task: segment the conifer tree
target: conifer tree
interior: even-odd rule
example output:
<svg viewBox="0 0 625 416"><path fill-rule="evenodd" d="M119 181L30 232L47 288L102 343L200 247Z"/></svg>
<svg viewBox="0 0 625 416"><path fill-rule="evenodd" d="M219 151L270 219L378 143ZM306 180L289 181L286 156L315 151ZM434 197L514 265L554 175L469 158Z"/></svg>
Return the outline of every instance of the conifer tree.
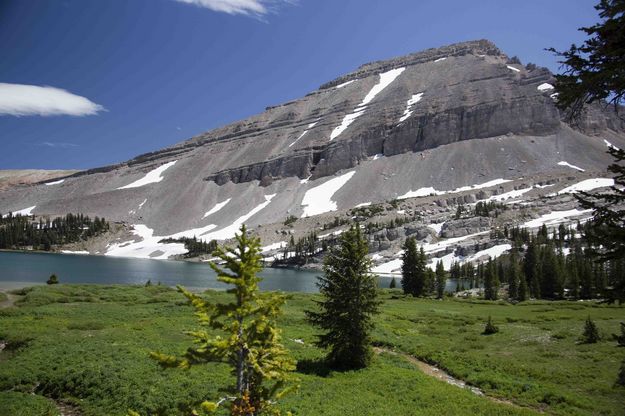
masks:
<svg viewBox="0 0 625 416"><path fill-rule="evenodd" d="M426 294L426 290L428 285L428 274L427 270L430 270L427 266L427 258L424 251L423 247L421 246L418 253L416 271L416 282L415 289L416 287L416 292L415 296L422 296Z"/></svg>
<svg viewBox="0 0 625 416"><path fill-rule="evenodd" d="M625 386L625 358L624 358L621 363L621 364L617 378L616 383L614 383L618 386Z"/></svg>
<svg viewBox="0 0 625 416"><path fill-rule="evenodd" d="M436 293L437 289L436 288L436 274L431 268L427 267L425 269L425 287L424 294L427 294L425 295Z"/></svg>
<svg viewBox="0 0 625 416"><path fill-rule="evenodd" d="M508 295L509 299L514 300L518 300L519 296L520 276L521 272L516 256L512 255L509 262L508 271Z"/></svg>
<svg viewBox="0 0 625 416"><path fill-rule="evenodd" d="M562 298L563 288L563 279L561 266L552 245L548 245L543 248L541 258L541 273L542 277L541 282L541 290L542 298L549 299L558 299Z"/></svg>
<svg viewBox="0 0 625 416"><path fill-rule="evenodd" d="M625 347L625 324L624 322L620 322L620 330L621 334L620 335L614 334L612 335L614 340L617 342L618 346L623 347Z"/></svg>
<svg viewBox="0 0 625 416"><path fill-rule="evenodd" d="M568 280L567 285L569 288L569 297L573 299L579 299L580 289L579 275L577 267L577 262L573 254L566 257L566 268Z"/></svg>
<svg viewBox="0 0 625 416"><path fill-rule="evenodd" d="M404 294L416 296L417 290L417 269L419 260L419 256L416 245L416 240L411 237L406 239L403 248L404 252L402 255L402 286Z"/></svg>
<svg viewBox="0 0 625 416"><path fill-rule="evenodd" d="M518 296L517 298L519 302L521 302L526 301L529 297L529 290L525 276L523 273L520 273L519 283Z"/></svg>
<svg viewBox="0 0 625 416"><path fill-rule="evenodd" d="M396 281L394 277L391 280L389 287L391 289L395 289L396 287Z"/></svg>
<svg viewBox="0 0 625 416"><path fill-rule="evenodd" d="M436 267L435 275L436 281L436 286L437 298L442 299L444 295L444 291L446 283L446 274L442 260L437 262Z"/></svg>
<svg viewBox="0 0 625 416"><path fill-rule="evenodd" d="M497 300L498 296L499 282L497 275L496 267L494 261L489 261L486 266L484 282L484 295L486 300Z"/></svg>
<svg viewBox="0 0 625 416"><path fill-rule="evenodd" d="M213 336L205 329L187 332L194 340L194 345L181 357L151 352L152 357L165 367L187 368L191 366L208 362L225 362L230 365L235 381L228 396L214 401L205 401L200 404L200 411L211 415L221 407L227 408L232 416L253 416L263 414L280 415L275 402L282 396L295 388L289 372L295 369L295 363L280 342L280 331L276 326L276 320L285 301L284 296L272 293L261 293L257 285L262 279L256 275L263 268L259 238L249 237L244 224L235 238L236 248L220 247L213 254L226 264L224 269L213 263L208 263L216 273L219 281L234 286L227 292L235 297L231 302L211 304L202 297L179 286L179 290L191 302L200 325L222 332L226 336Z"/></svg>
<svg viewBox="0 0 625 416"><path fill-rule="evenodd" d="M595 7L602 21L592 26L579 28L589 36L580 47L574 44L567 51L559 52L553 48L547 49L564 59L560 62L565 69L563 74L556 75L555 91L558 95L557 105L560 109L569 111L568 118L578 118L583 111L585 105L593 102L606 100L614 105L616 110L625 102L625 68L623 64L623 45L625 41L625 2L621 0L600 0Z"/></svg>
<svg viewBox="0 0 625 416"><path fill-rule="evenodd" d="M499 330L497 326L495 326L493 322L491 316L489 316L483 332L483 335L490 335L499 332Z"/></svg>
<svg viewBox="0 0 625 416"><path fill-rule="evenodd" d="M589 315L585 323L584 331L582 335L582 343L597 343L601 338L597 327L595 323L591 319Z"/></svg>
<svg viewBox="0 0 625 416"><path fill-rule="evenodd" d="M362 238L360 229L356 226L341 235L339 245L330 250L324 261L324 275L319 278L318 286L323 300L316 302L319 310L306 312L308 320L315 326L325 331L319 338L317 345L330 350L327 359L335 368L352 369L367 367L372 357L370 334L374 326L372 317L378 313L379 303L377 296L376 277L370 273L371 262L367 257L368 250L366 241Z"/></svg>
<svg viewBox="0 0 625 416"><path fill-rule="evenodd" d="M524 273L529 289L530 296L537 298L541 298L540 281L540 266L539 251L536 241L531 241L528 246L523 265Z"/></svg>
<svg viewBox="0 0 625 416"><path fill-rule="evenodd" d="M559 52L552 48L548 49L563 59L561 63L565 70L563 74L556 75L555 92L559 95L556 104L561 110L568 110L568 119L580 119L585 111L585 106L596 101L603 104L608 102L613 104L617 116L623 120L622 108L625 98L625 67L623 63L625 36L625 0L600 0L596 7L601 21L593 26L579 28L589 36L580 47L574 44L567 51ZM597 193L581 192L574 194L584 209L593 209L593 216L585 230L585 236L593 248L593 253L601 261L625 258L625 211L622 207L625 203L625 150L610 145L608 151L615 161L607 168L614 176L614 185L607 191ZM625 302L625 283L622 279L619 284L611 288L610 300ZM582 278L582 291L584 291L584 282ZM596 288L601 291L602 285Z"/></svg>

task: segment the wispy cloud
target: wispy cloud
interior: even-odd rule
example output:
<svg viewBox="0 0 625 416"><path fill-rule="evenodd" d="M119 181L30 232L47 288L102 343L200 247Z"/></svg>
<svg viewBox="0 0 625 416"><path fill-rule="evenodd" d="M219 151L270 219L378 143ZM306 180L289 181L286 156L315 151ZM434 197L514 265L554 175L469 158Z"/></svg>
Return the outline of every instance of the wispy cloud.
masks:
<svg viewBox="0 0 625 416"><path fill-rule="evenodd" d="M36 145L40 146L44 146L54 148L69 148L78 147L79 145L74 143L64 142L50 142L46 141L44 142L36 143Z"/></svg>
<svg viewBox="0 0 625 416"><path fill-rule="evenodd" d="M44 116L63 115L80 116L93 115L105 110L102 106L95 103L84 97L76 95L62 89L46 86L41 86L18 84L0 83L0 115L26 116L35 115Z"/></svg>
<svg viewBox="0 0 625 416"><path fill-rule="evenodd" d="M233 15L238 14L246 15L250 16L261 17L276 10L277 7L283 4L294 4L296 0L174 0L183 3L190 4L210 9L217 12L221 12Z"/></svg>

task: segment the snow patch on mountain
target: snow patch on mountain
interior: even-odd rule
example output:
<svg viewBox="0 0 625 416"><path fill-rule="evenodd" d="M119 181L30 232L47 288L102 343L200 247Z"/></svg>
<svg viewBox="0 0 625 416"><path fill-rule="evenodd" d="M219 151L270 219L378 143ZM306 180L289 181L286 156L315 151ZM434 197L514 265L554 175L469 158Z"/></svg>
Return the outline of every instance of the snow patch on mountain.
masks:
<svg viewBox="0 0 625 416"><path fill-rule="evenodd" d="M423 96L424 93L413 94L412 96L407 102L407 106L402 116L399 120L400 123L404 121L410 117L412 115L413 111L412 109L413 105L419 102Z"/></svg>
<svg viewBox="0 0 625 416"><path fill-rule="evenodd" d="M538 90L542 92L554 89L554 86L548 83L543 83L538 86L537 87Z"/></svg>
<svg viewBox="0 0 625 416"><path fill-rule="evenodd" d="M498 185L509 182L511 182L511 180L504 179L500 178L501 179L495 179L484 183L460 187L453 190L445 191L439 191L432 187L427 187L421 188L415 191L410 191L398 197L397 199L404 199L417 197L421 197L431 195L440 195L457 193L466 191L471 190L476 190L490 187Z"/></svg>
<svg viewBox="0 0 625 416"><path fill-rule="evenodd" d="M137 224L133 226L132 233L142 240L136 241L111 244L105 254L106 256L140 258L166 259L171 256L185 254L187 251L182 243L160 243L161 240L168 237L154 236L154 230L143 224Z"/></svg>
<svg viewBox="0 0 625 416"><path fill-rule="evenodd" d="M604 142L608 148L614 148L616 150L620 150L619 148L615 146L610 142L608 140L604 139Z"/></svg>
<svg viewBox="0 0 625 416"><path fill-rule="evenodd" d="M206 241L215 240L223 240L233 238L235 234L243 223L270 204L271 200L278 194L272 194L270 195L264 195L265 200L266 201L260 204L244 215L240 217L236 220L230 225L224 228L210 233L202 236Z"/></svg>
<svg viewBox="0 0 625 416"><path fill-rule="evenodd" d="M397 271L400 272L401 267L403 262L402 259L395 259L388 262L386 262L372 268L370 272L377 274L391 274Z"/></svg>
<svg viewBox="0 0 625 416"><path fill-rule="evenodd" d="M355 80L351 80L340 84L335 87L335 89L339 89L344 87L354 82L355 82Z"/></svg>
<svg viewBox="0 0 625 416"><path fill-rule="evenodd" d="M62 180L52 181L54 182L48 182L44 184L48 186L60 184L64 182L66 180L64 179L60 179Z"/></svg>
<svg viewBox="0 0 625 416"><path fill-rule="evenodd" d="M345 115L340 125L334 128L330 136L331 141L340 135L344 131L359 117L366 111L366 105L373 100L376 96L396 79L405 69L403 66L402 68L398 68L379 74L380 78L378 83L371 89L360 104L355 109L352 114Z"/></svg>
<svg viewBox="0 0 625 416"><path fill-rule="evenodd" d="M24 216L28 216L32 215L32 211L36 208L36 206L32 206L30 207L21 209L16 211L12 211L12 215L14 216L19 215ZM2 218L8 217L8 212L7 214L2 216Z"/></svg>
<svg viewBox="0 0 625 416"><path fill-rule="evenodd" d="M445 270L450 270L452 265L457 262L461 264L478 261L479 259L486 258L493 259L500 256L512 248L511 244L500 244L477 252L471 256L468 257L458 256L454 253L450 253L438 258L432 258L427 266L433 270L435 269L436 265L439 261L443 261L443 266Z"/></svg>
<svg viewBox="0 0 625 416"><path fill-rule="evenodd" d="M573 210L559 211L554 211L550 213L545 214L538 218L527 222L522 225L522 227L529 228L537 228L542 226L543 224L549 226L559 224L568 221L570 217L575 217L590 213L593 211L591 209L585 210L571 209Z"/></svg>
<svg viewBox="0 0 625 416"><path fill-rule="evenodd" d="M440 222L442 223L434 223L427 225L427 227L435 231L437 236L439 235L445 222Z"/></svg>
<svg viewBox="0 0 625 416"><path fill-rule="evenodd" d="M263 247L261 248L261 252L266 252L283 248L287 246L288 244L287 242L283 241L275 243Z"/></svg>
<svg viewBox="0 0 625 416"><path fill-rule="evenodd" d="M486 202L494 201L499 202L504 201L510 199L515 199L532 190L534 188L532 187L528 187L530 188L525 188L517 190L510 191L502 194L494 195L482 201L488 201Z"/></svg>
<svg viewBox="0 0 625 416"><path fill-rule="evenodd" d="M203 219L219 211L232 200L229 198L215 205L215 206L204 214L202 218Z"/></svg>
<svg viewBox="0 0 625 416"><path fill-rule="evenodd" d="M585 172L585 170L577 166L571 164L565 161L561 161L557 163L560 166L564 166L572 168L582 172Z"/></svg>
<svg viewBox="0 0 625 416"><path fill-rule="evenodd" d="M302 200L301 205L305 208L301 218L338 210L337 209L337 204L331 199L334 194L351 179L356 172L352 171L327 181L320 185L310 189L306 192Z"/></svg>
<svg viewBox="0 0 625 416"><path fill-rule="evenodd" d="M572 194L581 191L587 192L598 188L613 186L614 184L614 179L610 178L594 178L592 179L587 179L572 185L563 189L555 194L551 194L548 196L552 196L564 194Z"/></svg>
<svg viewBox="0 0 625 416"><path fill-rule="evenodd" d="M342 121L340 125L333 129L331 133L330 140L332 140L340 135L344 131L359 117L366 111L366 107L358 107L354 112L345 116Z"/></svg>
<svg viewBox="0 0 625 416"><path fill-rule="evenodd" d="M318 121L314 121L316 122L311 123L307 126L307 130L306 128L297 139L290 144L289 145L288 147L291 147L296 143L311 129L316 125Z"/></svg>
<svg viewBox="0 0 625 416"><path fill-rule="evenodd" d="M117 188L118 190L125 189L135 188L144 186L152 183L156 183L161 182L164 178L162 175L167 169L174 165L177 161L173 161L165 164L149 172L142 178L130 184Z"/></svg>

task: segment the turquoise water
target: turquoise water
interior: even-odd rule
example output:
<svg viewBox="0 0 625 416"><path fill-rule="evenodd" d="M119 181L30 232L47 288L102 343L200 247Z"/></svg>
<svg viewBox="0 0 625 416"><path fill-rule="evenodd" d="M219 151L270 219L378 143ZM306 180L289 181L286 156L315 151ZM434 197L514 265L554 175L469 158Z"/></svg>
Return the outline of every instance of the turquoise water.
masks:
<svg viewBox="0 0 625 416"><path fill-rule="evenodd" d="M208 288L215 289L222 289L226 286L216 280L216 275L207 264L175 261L122 258L112 257L43 253L0 252L0 287L10 288L44 283L52 273L57 275L61 283L137 284L144 284L149 280L155 284L159 282L168 286L182 285L192 289ZM288 292L317 292L316 278L320 273L316 272L288 269L276 269L266 268L259 274L264 278L260 285L262 290L280 290ZM391 278L380 277L380 286L387 287Z"/></svg>

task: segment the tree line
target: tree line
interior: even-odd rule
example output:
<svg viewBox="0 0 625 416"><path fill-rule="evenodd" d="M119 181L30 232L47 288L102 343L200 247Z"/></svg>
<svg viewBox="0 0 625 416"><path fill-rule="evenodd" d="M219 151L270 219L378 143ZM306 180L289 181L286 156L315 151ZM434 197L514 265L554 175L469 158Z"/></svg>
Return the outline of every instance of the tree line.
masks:
<svg viewBox="0 0 625 416"><path fill-rule="evenodd" d="M550 300L573 299L605 299L611 302L617 301L622 304L625 300L625 258L619 257L599 261L593 256L595 249L587 239L578 237L578 231L586 231L589 225L577 225L577 230L561 224L551 235L544 225L534 234L525 229L515 227L504 231L505 236L512 241L513 246L509 253L480 264L452 262L448 276L457 281L457 291L483 287L485 300L497 300L500 296L500 289L506 284L508 300L523 301L530 298ZM441 260L436 263L436 272L427 267L427 258L422 248L418 251L414 239L409 238L404 245L402 269L402 285L404 293L419 296L442 295L440 287L444 288L445 273Z"/></svg>
<svg viewBox="0 0 625 416"><path fill-rule="evenodd" d="M0 249L22 249L28 247L37 250L49 251L55 246L86 240L109 230L109 223L104 219L96 216L93 220L89 217L82 214L70 214L52 219L40 217L37 221L34 216L28 216L14 215L10 214L0 219Z"/></svg>

